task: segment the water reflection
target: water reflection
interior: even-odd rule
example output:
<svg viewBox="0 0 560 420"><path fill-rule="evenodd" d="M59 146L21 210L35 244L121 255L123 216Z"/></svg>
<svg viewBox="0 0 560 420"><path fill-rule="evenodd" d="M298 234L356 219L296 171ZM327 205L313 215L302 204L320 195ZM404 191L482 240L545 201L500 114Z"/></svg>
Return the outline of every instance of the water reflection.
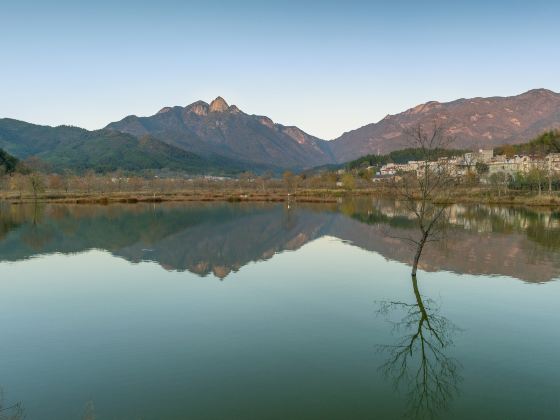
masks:
<svg viewBox="0 0 560 420"><path fill-rule="evenodd" d="M172 203L99 206L77 205L20 205L0 204L0 260L15 261L42 254L82 252L91 249L101 249L132 262L155 261L167 270L189 271L204 276L211 273L222 279L253 261L267 260L279 252L296 249L321 236L333 236L366 250L376 252L389 259L411 264L411 252L405 237L415 229L415 223L404 207L392 200L346 200L338 205L297 205L289 208L281 204ZM556 278L560 272L560 212L502 207L451 206L446 242L428 245L419 266L426 271L448 270L460 273L506 275L529 281L541 282Z"/></svg>
<svg viewBox="0 0 560 420"><path fill-rule="evenodd" d="M557 281L537 287L503 279L420 272L417 279L408 277L409 269L401 264L385 264L380 256L409 264L414 252L397 238L411 233L415 222L397 202L357 200L331 206L234 203L150 204L103 206L67 205L15 206L0 204L0 261L17 261L39 255L103 249L112 255L96 253L66 257L39 258L28 264L1 264L3 283L0 318L3 329L0 369L7 391L6 408L21 398L30 418L94 417L137 418L226 417L233 412L239 417L314 418L401 418L473 418L479 413L494 418L555 418L558 408L557 334L558 312L554 310L559 290ZM462 273L504 274L531 281L551 280L558 275L558 215L553 212L479 206L453 206L446 241L427 248L421 263L424 270L451 270ZM113 255L131 262L152 261L169 270L182 270L229 279L224 285L214 281L184 281L194 276L167 273L156 265L137 267L114 260ZM382 318L372 317L372 299L393 299L379 302L379 313L396 327L391 333ZM275 260L245 269L238 275L228 274L253 261L271 259ZM274 258L276 253L300 248L311 244L299 252ZM314 240L325 236L339 238L353 247L334 240Z"/></svg>
<svg viewBox="0 0 560 420"><path fill-rule="evenodd" d="M415 300L411 303L396 301L380 301L378 312L393 324L395 334L399 336L395 343L379 345L379 350L387 356L387 360L381 365L380 370L387 379L393 382L395 389L402 392L406 399L406 418L435 418L447 409L451 401L459 392L458 386L462 378L460 374L461 364L447 353L453 345L453 335L458 329L450 320L440 314L440 306L431 298L423 298L419 290L417 277L412 275L411 279ZM398 318L395 322L394 317Z"/></svg>
<svg viewBox="0 0 560 420"><path fill-rule="evenodd" d="M4 393L1 387L0 389L0 420L22 420L25 418L25 414L23 406L20 402L12 404L6 404L4 398Z"/></svg>

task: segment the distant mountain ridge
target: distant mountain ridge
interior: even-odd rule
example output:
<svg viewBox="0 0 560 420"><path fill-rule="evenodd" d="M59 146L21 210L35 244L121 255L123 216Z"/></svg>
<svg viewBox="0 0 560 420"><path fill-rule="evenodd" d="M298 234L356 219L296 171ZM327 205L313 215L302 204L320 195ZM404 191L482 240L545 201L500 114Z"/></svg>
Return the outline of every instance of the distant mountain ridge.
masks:
<svg viewBox="0 0 560 420"><path fill-rule="evenodd" d="M120 121L109 124L106 129L127 133L137 136L151 135L167 143L203 156L219 156L261 164L287 168L304 168L334 162L334 157L331 153L328 142L310 135L294 126L286 126L275 123L269 118L264 116L246 114L235 105L229 106L223 98L218 97L209 104L200 100L184 107L176 106L163 108L154 115L147 117L128 116Z"/></svg>
<svg viewBox="0 0 560 420"><path fill-rule="evenodd" d="M455 138L453 148L465 148L492 147L509 143L514 144L526 142L547 130L560 128L560 94L544 89L535 89L516 96L462 99L444 103L433 101L422 104L395 115L388 115L380 121L343 134L329 144L332 153L338 162L345 162L369 154L383 154L407 147L407 142L402 130L418 124L432 124L434 120L446 128L447 134Z"/></svg>
<svg viewBox="0 0 560 420"><path fill-rule="evenodd" d="M456 139L451 148L458 149L488 148L508 144L525 143L546 131L560 128L560 94L544 89L535 89L516 96L462 99L444 103L431 101L344 134L335 140L326 141L306 133L297 127L278 124L268 117L248 114L218 97L210 103L198 101L186 106L164 107L152 116L142 117L131 115L107 125L104 129L91 131L69 126L50 127L31 124L11 119L0 119L0 147L21 160L35 155L58 169L109 171L119 169L138 171L153 169L167 169L199 174L236 173L249 170L259 172L271 170L277 173L287 169L299 170L345 163L366 155L387 153L409 147L403 131L417 124L431 124L435 121L444 127L449 135Z"/></svg>
<svg viewBox="0 0 560 420"><path fill-rule="evenodd" d="M224 170L243 170L243 165L223 159L207 159L190 152L172 146L150 136L137 137L129 134L106 130L89 131L81 128L66 126L53 127L37 125L11 119L0 119L0 148L21 159L25 159L33 156L37 157L58 171L66 169L78 171L92 170L106 172L121 169L131 171L154 170L166 169L191 173L212 172L219 173Z"/></svg>
<svg viewBox="0 0 560 420"><path fill-rule="evenodd" d="M383 154L408 147L407 139L403 133L405 129L418 124L431 124L436 121L445 127L449 135L455 138L454 148L472 149L482 147L493 147L508 143L516 144L528 141L546 130L560 128L560 94L544 89L535 89L516 96L462 99L444 103L433 101L421 104L395 115L389 115L380 121L346 133L333 141L325 141L308 134L296 127L277 124L265 116L246 114L234 105L230 106L220 96L210 103L198 101L186 106L165 107L153 116L145 117L129 116L120 121L109 124L106 128L135 135L151 135L177 147L205 156L216 155L286 168L307 168L336 163L344 163L369 154Z"/></svg>

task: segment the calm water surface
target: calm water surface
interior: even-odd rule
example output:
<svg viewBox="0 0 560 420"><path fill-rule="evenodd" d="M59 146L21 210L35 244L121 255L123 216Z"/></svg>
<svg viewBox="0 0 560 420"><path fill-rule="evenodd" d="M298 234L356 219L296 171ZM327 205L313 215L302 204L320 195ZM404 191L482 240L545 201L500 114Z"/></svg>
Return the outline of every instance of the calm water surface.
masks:
<svg viewBox="0 0 560 420"><path fill-rule="evenodd" d="M414 222L396 203L362 200L329 205L241 204L183 204L84 206L0 204L0 379L4 408L20 401L28 419L289 419L362 419L441 418L466 419L560 419L560 234L559 212L479 206L454 206L444 242L432 244L425 252L416 283L411 280L409 265L413 252L402 238L414 232Z"/></svg>

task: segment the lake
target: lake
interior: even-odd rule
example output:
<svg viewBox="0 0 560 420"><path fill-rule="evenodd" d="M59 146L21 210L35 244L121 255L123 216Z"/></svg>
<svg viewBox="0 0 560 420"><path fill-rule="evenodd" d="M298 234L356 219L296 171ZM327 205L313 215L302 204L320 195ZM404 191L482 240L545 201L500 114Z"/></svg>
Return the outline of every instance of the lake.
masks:
<svg viewBox="0 0 560 420"><path fill-rule="evenodd" d="M398 203L364 198L332 204L178 203L108 205L16 205L0 202L0 385L3 390L3 413L15 414L19 402L28 419L391 419L416 418L491 419L560 419L560 212L488 206L453 206L444 241L432 243L424 252L416 282L410 276L413 251L404 237L415 232L414 221Z"/></svg>

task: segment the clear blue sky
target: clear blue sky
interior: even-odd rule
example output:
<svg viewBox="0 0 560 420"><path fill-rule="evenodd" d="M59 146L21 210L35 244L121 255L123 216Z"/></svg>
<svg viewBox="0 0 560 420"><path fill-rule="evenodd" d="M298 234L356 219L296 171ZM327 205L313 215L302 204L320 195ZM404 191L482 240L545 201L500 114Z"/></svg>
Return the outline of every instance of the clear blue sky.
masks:
<svg viewBox="0 0 560 420"><path fill-rule="evenodd" d="M130 114L150 115L167 105L185 105L200 99L208 101L220 95L246 112L267 115L277 122L296 125L310 133L326 139L429 100L447 101L462 97L511 95L542 86L560 92L560 1L385 1L381 2L337 1L198 1L52 1L0 0L0 115L48 125L69 124L96 129Z"/></svg>

